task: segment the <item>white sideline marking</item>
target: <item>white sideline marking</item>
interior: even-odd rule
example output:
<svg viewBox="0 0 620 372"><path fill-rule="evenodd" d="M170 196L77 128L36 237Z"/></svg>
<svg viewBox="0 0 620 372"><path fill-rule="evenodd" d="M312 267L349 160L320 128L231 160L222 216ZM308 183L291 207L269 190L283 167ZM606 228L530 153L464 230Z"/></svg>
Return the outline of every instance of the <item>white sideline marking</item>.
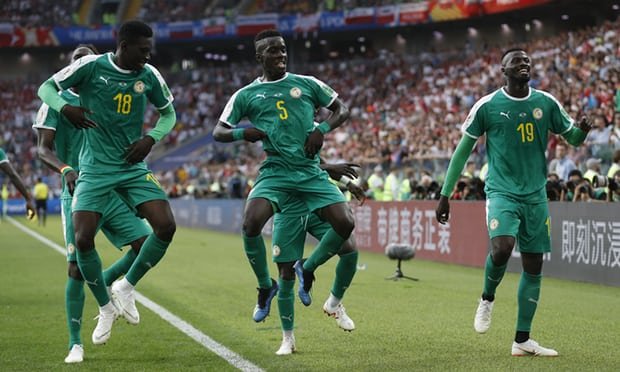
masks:
<svg viewBox="0 0 620 372"><path fill-rule="evenodd" d="M263 372L261 368L242 357L226 347L220 344L194 327L190 324L173 314L164 308L141 294L136 290L135 293L136 300L176 328L235 367L242 371ZM22 231L60 253L66 255L65 249L61 246L18 222L9 216L6 218L15 226Z"/></svg>

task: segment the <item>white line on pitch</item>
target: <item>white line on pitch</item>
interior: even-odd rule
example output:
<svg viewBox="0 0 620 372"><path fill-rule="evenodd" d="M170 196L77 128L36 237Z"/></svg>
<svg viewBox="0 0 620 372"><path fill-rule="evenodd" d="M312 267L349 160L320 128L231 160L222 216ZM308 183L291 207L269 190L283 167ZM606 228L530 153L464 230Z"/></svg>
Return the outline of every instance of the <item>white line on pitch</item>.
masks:
<svg viewBox="0 0 620 372"><path fill-rule="evenodd" d="M190 324L173 314L161 306L136 291L135 292L136 300L186 335L194 340L226 361L233 366L243 371L262 372L262 369L226 347L220 344L194 327ZM27 234L45 244L61 254L66 255L65 249L61 246L18 222L9 216L8 221Z"/></svg>

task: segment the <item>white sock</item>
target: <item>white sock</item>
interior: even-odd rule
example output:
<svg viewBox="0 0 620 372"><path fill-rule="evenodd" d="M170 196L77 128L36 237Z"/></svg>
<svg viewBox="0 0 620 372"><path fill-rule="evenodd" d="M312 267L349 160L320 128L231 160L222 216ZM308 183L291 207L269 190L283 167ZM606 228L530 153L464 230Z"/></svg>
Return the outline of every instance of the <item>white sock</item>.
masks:
<svg viewBox="0 0 620 372"><path fill-rule="evenodd" d="M124 276L123 279L119 280L119 289L125 292L133 291L134 287Z"/></svg>
<svg viewBox="0 0 620 372"><path fill-rule="evenodd" d="M328 302L328 306L331 308L337 307L341 302L341 299L335 297L331 292L330 295L327 301Z"/></svg>
<svg viewBox="0 0 620 372"><path fill-rule="evenodd" d="M285 338L289 337L287 338L292 338L293 336L293 330L283 330L283 337Z"/></svg>

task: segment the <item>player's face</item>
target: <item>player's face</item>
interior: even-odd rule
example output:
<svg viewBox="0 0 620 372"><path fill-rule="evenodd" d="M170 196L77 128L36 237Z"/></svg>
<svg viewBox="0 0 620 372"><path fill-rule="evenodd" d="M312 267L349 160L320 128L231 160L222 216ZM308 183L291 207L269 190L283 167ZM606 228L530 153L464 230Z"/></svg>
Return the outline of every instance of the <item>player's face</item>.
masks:
<svg viewBox="0 0 620 372"><path fill-rule="evenodd" d="M95 53L90 49L86 47L79 47L74 51L72 55L71 62L75 61L86 55L91 55Z"/></svg>
<svg viewBox="0 0 620 372"><path fill-rule="evenodd" d="M521 82L528 82L530 79L531 62L529 56L523 51L515 51L510 53L505 56L502 62L502 70L507 79L514 80Z"/></svg>
<svg viewBox="0 0 620 372"><path fill-rule="evenodd" d="M256 56L257 59L261 64L266 75L273 77L281 77L286 71L287 55L286 46L283 37L272 37L261 40L263 43L258 44Z"/></svg>
<svg viewBox="0 0 620 372"><path fill-rule="evenodd" d="M148 37L140 37L130 42L123 42L124 44L120 46L123 50L123 59L122 64L127 68L135 71L139 71L143 69L145 64L150 60L152 45L152 38Z"/></svg>

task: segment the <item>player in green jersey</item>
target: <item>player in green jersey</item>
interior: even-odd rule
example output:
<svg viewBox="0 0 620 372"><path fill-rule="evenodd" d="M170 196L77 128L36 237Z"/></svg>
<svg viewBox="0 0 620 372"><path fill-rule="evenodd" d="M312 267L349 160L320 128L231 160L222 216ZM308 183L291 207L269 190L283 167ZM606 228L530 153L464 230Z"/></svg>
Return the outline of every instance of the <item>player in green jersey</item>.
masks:
<svg viewBox="0 0 620 372"><path fill-rule="evenodd" d="M302 259L307 232L319 240L331 228L328 222L322 220L314 213L308 213L305 204L300 200L293 197L284 204L284 209L274 215L272 245L272 252L273 260L277 263L279 274L278 284L279 288L277 299L283 337L281 347L276 351L276 355L289 355L296 351L296 345L293 331L294 325L294 300L293 289L295 277L294 263ZM323 306L323 311L329 316L335 318L337 325L345 331L352 331L356 328L353 320L348 316L342 303L342 299L354 276L357 268L358 253L353 235L351 235L338 252L339 260L336 267L336 274L329 296ZM365 199L364 191L349 178L357 176L352 164L346 163L340 164L321 164L322 168L327 171L332 179L340 181L362 204Z"/></svg>
<svg viewBox="0 0 620 372"><path fill-rule="evenodd" d="M43 104L39 110L33 126L37 131L38 139L38 157L52 170L61 173L63 181L61 201L61 211L68 265L68 275L65 293L67 324L69 331L69 354L65 359L65 363L78 363L83 361L84 350L80 335L84 302L84 280L78 267L75 249L74 231L71 216L71 204L75 183L78 177L78 156L83 140L83 130L77 129L62 115ZM119 249L128 244L133 249L103 272L106 286L111 286L112 282L129 270L147 236L151 233L151 229L139 218L132 211L115 192L110 196L108 205L100 220L100 227L111 242ZM96 49L90 45L77 47L72 54L72 62L84 56L96 54ZM79 97L75 88L61 92L64 99L71 105L79 106Z"/></svg>
<svg viewBox="0 0 620 372"><path fill-rule="evenodd" d="M22 179L11 164L8 159L4 150L0 148L0 169L8 176L11 181L22 195L26 203L26 210L28 218L31 219L36 216L36 210L33 199L30 193L24 184Z"/></svg>
<svg viewBox="0 0 620 372"><path fill-rule="evenodd" d="M501 58L501 69L506 81L506 85L481 99L473 106L462 127L463 135L450 162L436 213L437 220L444 225L449 219L449 198L466 161L478 138L485 134L488 158L488 173L485 180L485 191L487 195L487 224L491 245L491 251L486 260L483 292L475 316L474 327L477 332L484 333L489 330L496 289L502 279L513 248L517 242L521 255L523 270L518 291L518 315L515 338L512 347L512 355L558 356L555 350L542 347L530 337L531 325L539 299L543 260L543 254L550 251L550 224L546 193L547 164L545 154L549 132L562 135L571 145L577 146L582 143L591 127L586 117L582 118L576 126L559 102L549 93L529 87L531 64L528 54L523 49L510 49Z"/></svg>
<svg viewBox="0 0 620 372"><path fill-rule="evenodd" d="M234 93L226 105L213 134L216 141L230 142L242 139L251 142L262 141L267 158L261 165L259 176L248 198L244 212L243 231L244 249L259 283L258 303L253 315L255 321L261 321L268 315L271 301L278 291L278 284L269 276L264 243L261 233L263 226L274 213L283 208L282 203L292 196L302 200L309 211L315 211L331 225L310 257L296 267L301 285L298 293L303 303L307 306L311 303L310 290L315 269L340 250L341 245L349 238L354 227L354 218L342 194L329 180L327 173L320 169L318 153L326 133L340 126L349 116L348 110L331 88L314 77L286 73L287 54L285 41L277 30L265 30L255 36L256 59L262 66L262 76ZM315 127L314 122L315 109L325 106L332 112L327 119ZM243 118L247 118L255 127L247 128L235 128Z"/></svg>
<svg viewBox="0 0 620 372"><path fill-rule="evenodd" d="M127 21L118 29L117 52L83 57L55 74L39 87L39 96L50 108L63 114L75 127L84 128L84 141L79 158L80 173L76 184L72 205L78 267L99 305L99 321L93 333L94 344L104 343L109 337L112 325L120 312L130 323L139 323L139 314L135 305L134 288L140 279L162 259L175 233L176 225L165 193L144 161L155 142L164 137L174 126L177 118L172 105L173 98L161 74L149 62L152 45L152 28L140 21ZM105 286L100 257L95 249L94 238L102 216L114 191L140 216L146 218L153 230L142 246L140 252L124 277L112 285L111 291L119 307L119 312L111 302ZM154 128L144 136L142 130L147 100L158 109L160 116ZM56 92L77 87L80 93L80 106L72 106Z"/></svg>

